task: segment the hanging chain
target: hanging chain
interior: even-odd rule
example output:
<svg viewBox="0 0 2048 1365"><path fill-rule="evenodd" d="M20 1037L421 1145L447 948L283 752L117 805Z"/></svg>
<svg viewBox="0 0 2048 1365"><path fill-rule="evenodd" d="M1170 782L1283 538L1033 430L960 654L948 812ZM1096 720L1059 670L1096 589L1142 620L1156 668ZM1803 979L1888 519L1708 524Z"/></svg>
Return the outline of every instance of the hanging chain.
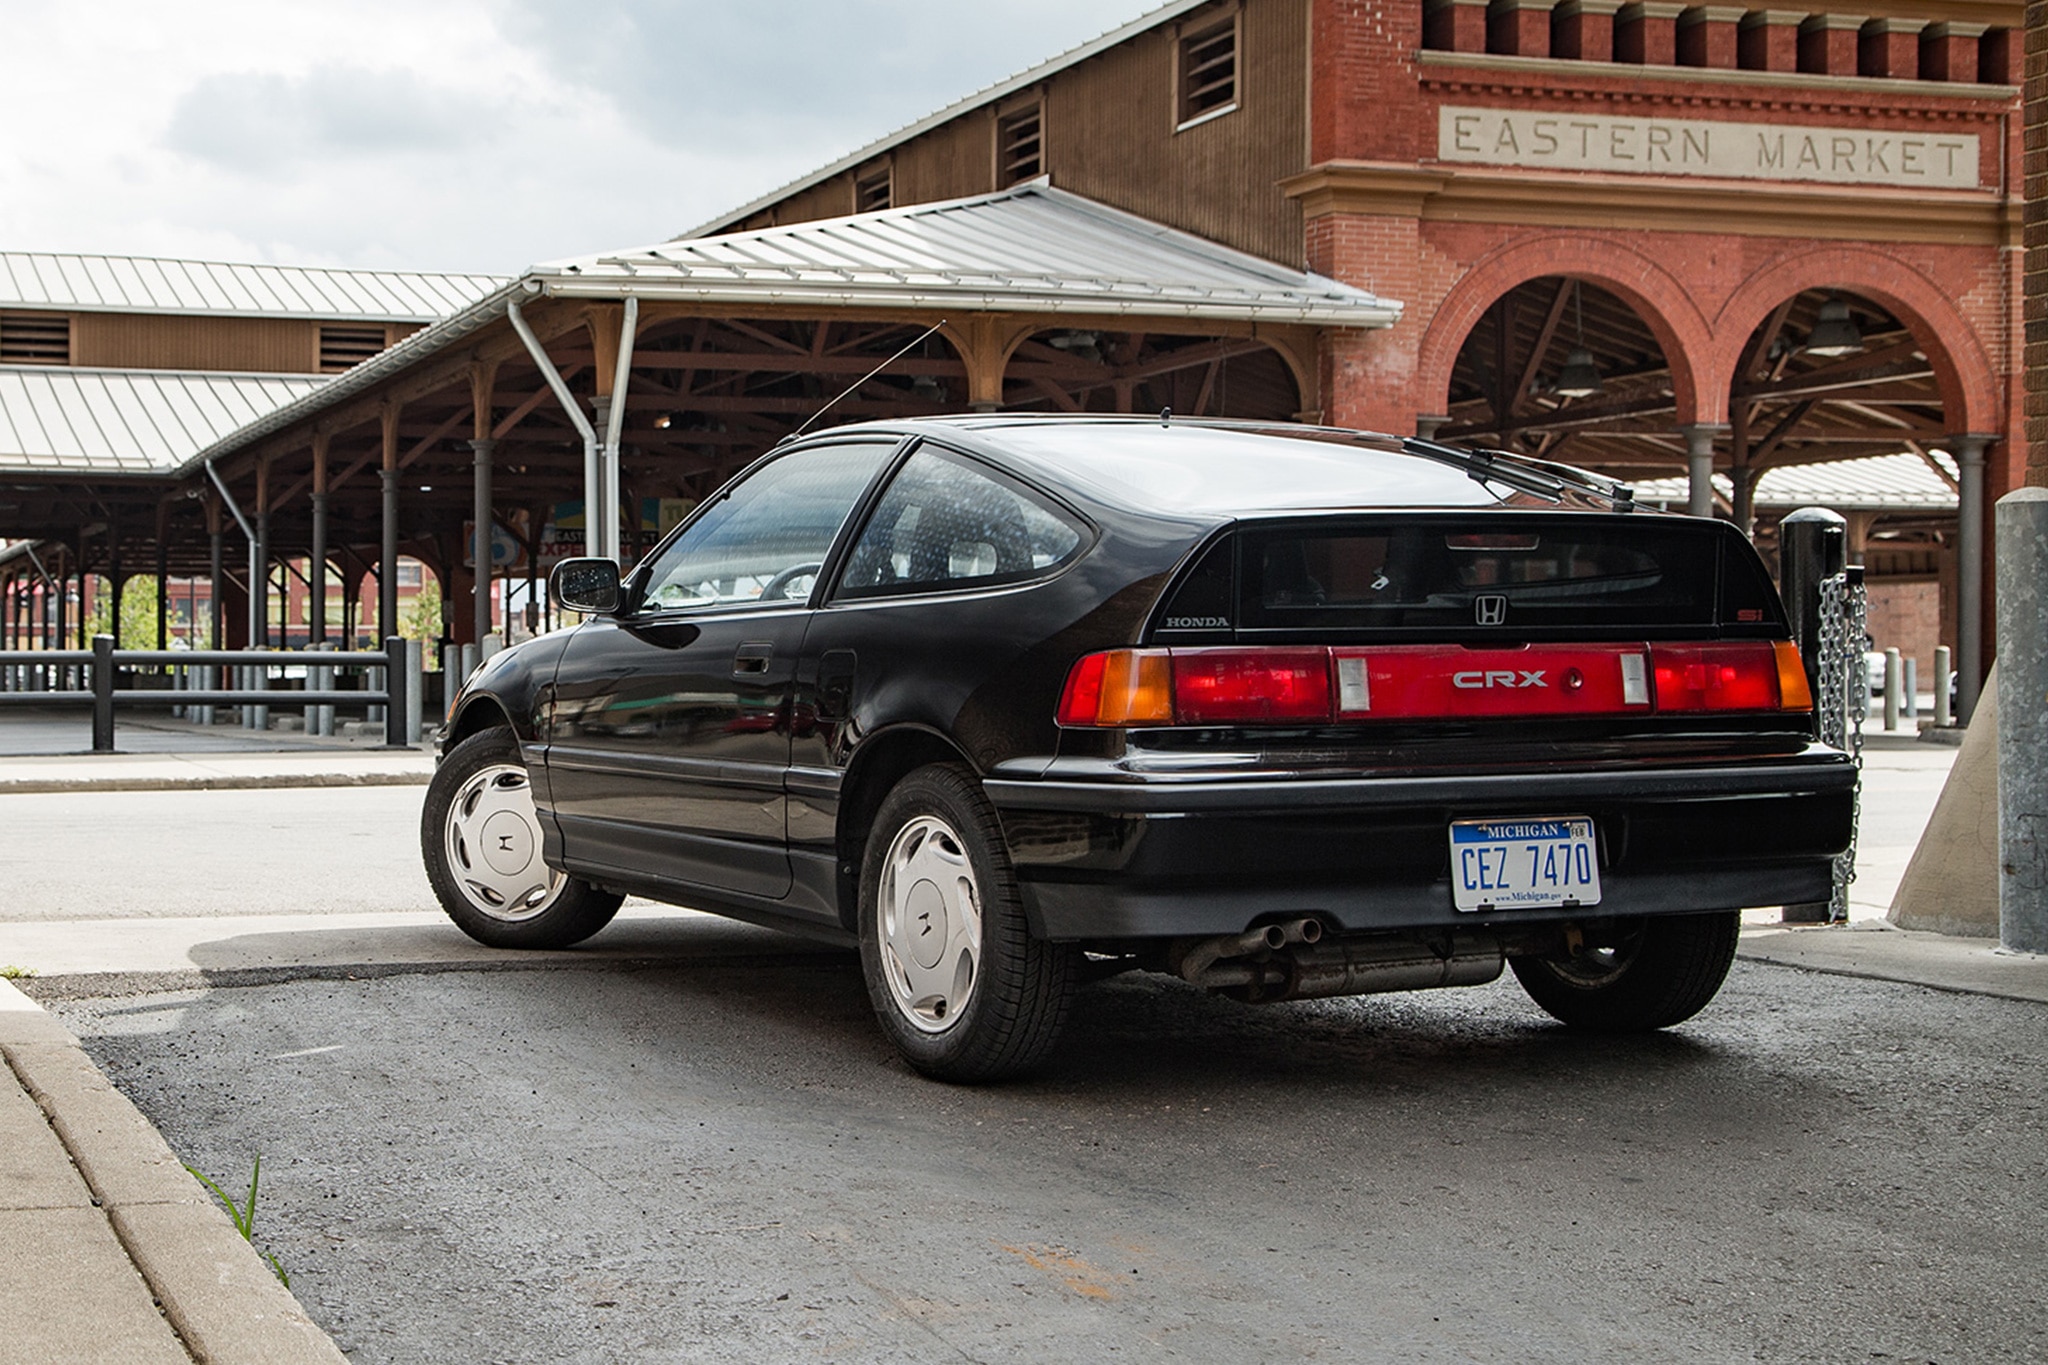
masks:
<svg viewBox="0 0 2048 1365"><path fill-rule="evenodd" d="M1829 920L1840 923L1848 919L1848 887L1855 877L1856 830L1860 823L1860 778L1863 721L1868 709L1869 685L1864 644L1866 626L1867 596L1860 567L1824 580L1819 586L1818 654L1815 693L1818 740L1849 754L1858 772L1852 799L1851 845L1834 860Z"/></svg>

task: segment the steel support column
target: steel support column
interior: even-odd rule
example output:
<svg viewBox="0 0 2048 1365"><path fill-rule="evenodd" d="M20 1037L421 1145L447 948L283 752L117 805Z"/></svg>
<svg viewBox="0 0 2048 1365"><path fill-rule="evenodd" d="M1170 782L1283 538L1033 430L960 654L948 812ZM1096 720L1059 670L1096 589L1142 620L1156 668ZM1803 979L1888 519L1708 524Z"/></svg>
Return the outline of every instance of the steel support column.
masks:
<svg viewBox="0 0 2048 1365"><path fill-rule="evenodd" d="M398 407L387 406L382 415L382 465L380 473L382 490L381 529L381 550L379 564L379 611L378 636L387 638L398 634L397 576L399 499L398 494Z"/></svg>
<svg viewBox="0 0 2048 1365"><path fill-rule="evenodd" d="M1981 693L1984 673L1983 640L1983 593L1985 550L1984 479L1986 449L1994 437L1967 434L1948 437L1947 445L1958 464L1958 581L1957 662L1958 724L1968 725Z"/></svg>
<svg viewBox="0 0 2048 1365"><path fill-rule="evenodd" d="M328 456L329 438L327 433L316 430L313 436L311 556L309 579L309 642L317 645L325 642L327 637L326 613L328 536Z"/></svg>
<svg viewBox="0 0 2048 1365"><path fill-rule="evenodd" d="M1693 424L1679 428L1686 442L1689 480L1687 513L1694 516L1711 517L1714 513L1714 491L1711 478L1713 470L1715 439L1731 429L1724 424Z"/></svg>
<svg viewBox="0 0 2048 1365"><path fill-rule="evenodd" d="M486 438L469 441L474 457L474 524L472 542L474 569L472 581L473 615L476 639L480 648L493 626L492 598L493 454L496 441Z"/></svg>

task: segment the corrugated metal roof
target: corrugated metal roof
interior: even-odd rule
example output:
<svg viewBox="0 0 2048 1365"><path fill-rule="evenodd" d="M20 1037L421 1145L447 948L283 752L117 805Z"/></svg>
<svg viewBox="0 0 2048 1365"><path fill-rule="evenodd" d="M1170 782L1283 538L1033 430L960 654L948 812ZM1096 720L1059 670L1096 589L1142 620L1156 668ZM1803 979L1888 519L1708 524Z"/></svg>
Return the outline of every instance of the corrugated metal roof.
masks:
<svg viewBox="0 0 2048 1365"><path fill-rule="evenodd" d="M642 298L695 303L905 307L1298 322L1369 328L1391 326L1403 305L1328 278L1284 267L1055 188L1041 180L996 193L833 219L678 241L535 266L527 273L551 294L566 297Z"/></svg>
<svg viewBox="0 0 2048 1365"><path fill-rule="evenodd" d="M286 318L360 319L367 321L430 322L456 311L505 284L504 278L484 275L339 269L52 253L0 252L0 306L73 311Z"/></svg>
<svg viewBox="0 0 2048 1365"><path fill-rule="evenodd" d="M330 382L329 377L168 371L67 369L37 366L0 368L0 470L76 471L89 474L169 472L232 432Z"/></svg>
<svg viewBox="0 0 2048 1365"><path fill-rule="evenodd" d="M1946 480L1921 456L1912 452L1839 461L1772 468L1759 481L1754 504L1759 508L1788 509L1813 505L1842 511L1894 511L1955 512L1959 501L1952 482L1958 474L1955 462L1946 452L1935 450L1928 455L1948 476ZM1687 500L1687 479L1680 477L1645 481L1636 487L1637 501L1658 506L1682 506ZM1713 475L1716 492L1724 502L1732 496L1732 485L1727 475Z"/></svg>
<svg viewBox="0 0 2048 1365"><path fill-rule="evenodd" d="M683 234L686 239L727 231L756 212L866 162L883 153L972 110L1003 99L1112 48L1141 33L1171 21L1206 4L1212 0L1174 0L1088 42L979 91L861 147L843 157Z"/></svg>

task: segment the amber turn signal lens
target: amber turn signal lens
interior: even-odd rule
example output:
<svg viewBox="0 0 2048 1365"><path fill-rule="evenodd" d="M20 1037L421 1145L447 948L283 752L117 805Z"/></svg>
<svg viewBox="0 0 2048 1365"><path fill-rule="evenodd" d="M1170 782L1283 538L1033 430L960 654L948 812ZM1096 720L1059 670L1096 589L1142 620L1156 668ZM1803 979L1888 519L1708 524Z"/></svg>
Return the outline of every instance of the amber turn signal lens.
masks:
<svg viewBox="0 0 2048 1365"><path fill-rule="evenodd" d="M1793 711L1813 709L1814 703L1810 687L1798 646L1794 641L1776 641L1774 647L1779 681L1780 703L1782 709Z"/></svg>
<svg viewBox="0 0 2048 1365"><path fill-rule="evenodd" d="M1061 725L1111 727L1147 724L1171 724L1174 718L1170 654L1163 650L1116 650L1084 656L1071 670L1061 698L1057 718Z"/></svg>

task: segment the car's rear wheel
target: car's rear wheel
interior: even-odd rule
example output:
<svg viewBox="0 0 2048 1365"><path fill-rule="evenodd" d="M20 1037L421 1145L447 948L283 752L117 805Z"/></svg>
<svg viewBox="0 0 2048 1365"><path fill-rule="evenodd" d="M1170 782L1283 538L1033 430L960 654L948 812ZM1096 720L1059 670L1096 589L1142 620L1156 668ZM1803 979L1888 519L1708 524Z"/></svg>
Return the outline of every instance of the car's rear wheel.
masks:
<svg viewBox="0 0 2048 1365"><path fill-rule="evenodd" d="M610 922L623 899L548 866L542 859L542 831L516 738L508 728L495 727L462 740L443 758L430 784L422 816L422 851L430 882L445 912L467 935L492 947L560 949L589 937Z"/></svg>
<svg viewBox="0 0 2048 1365"><path fill-rule="evenodd" d="M937 1079L959 1082L991 1081L1019 1075L1044 1060L1063 1030L1077 985L1078 953L1071 947L1032 939L996 817L970 770L954 765L932 765L906 776L882 803L867 843L860 887L859 923L863 969L873 1007L884 1031L913 1068Z"/></svg>
<svg viewBox="0 0 2048 1365"><path fill-rule="evenodd" d="M1647 1031L1677 1024L1699 1012L1716 995L1732 963L1739 932L1739 912L1718 912L1692 915L1648 917L1621 925L1568 955L1514 957L1510 965L1529 996L1548 1013L1571 1027L1603 1032Z"/></svg>

